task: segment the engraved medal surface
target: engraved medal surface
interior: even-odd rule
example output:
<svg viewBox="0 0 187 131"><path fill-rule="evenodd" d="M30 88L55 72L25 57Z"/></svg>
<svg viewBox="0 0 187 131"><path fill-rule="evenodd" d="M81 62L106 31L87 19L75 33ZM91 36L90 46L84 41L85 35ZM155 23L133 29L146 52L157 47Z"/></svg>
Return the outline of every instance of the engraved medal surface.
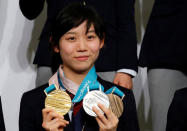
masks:
<svg viewBox="0 0 187 131"><path fill-rule="evenodd" d="M70 109L72 104L70 96L64 91L62 90L56 89L58 90L55 90L51 92L48 94L47 95L47 96L45 100L45 107L50 108L54 110L61 115L64 115L69 112Z"/></svg>
<svg viewBox="0 0 187 131"><path fill-rule="evenodd" d="M104 114L104 112L97 106L99 103L102 104L107 108L109 108L109 100L107 95L101 91L97 90L93 90L95 91L91 91L87 93L83 100L83 107L85 111L88 115L96 117L97 115L93 112L92 107L94 106Z"/></svg>
<svg viewBox="0 0 187 131"><path fill-rule="evenodd" d="M109 99L110 104L110 108L115 115L119 118L123 112L124 108L123 106L123 102L120 97L114 94L107 94L107 95Z"/></svg>

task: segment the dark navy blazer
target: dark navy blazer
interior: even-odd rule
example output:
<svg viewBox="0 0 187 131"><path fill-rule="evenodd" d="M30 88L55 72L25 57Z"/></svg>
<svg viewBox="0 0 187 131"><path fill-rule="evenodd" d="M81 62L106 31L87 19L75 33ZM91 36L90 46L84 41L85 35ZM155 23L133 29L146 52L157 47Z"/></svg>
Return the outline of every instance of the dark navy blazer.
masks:
<svg viewBox="0 0 187 131"><path fill-rule="evenodd" d="M44 89L49 85L47 84L44 85L23 94L21 102L20 112L19 123L19 130L22 131L43 131L42 124L42 110L44 107L44 103L46 96L44 92ZM117 86L120 90L124 92L126 96L124 97L123 102L124 106L124 110L121 116L120 115L117 131L139 131L139 127L138 122L136 108L134 96L132 90L129 90L125 88L118 86ZM69 125L63 130L68 131L81 131L84 124L84 130L87 131L98 131L99 127L94 117L88 116L83 109L82 107L78 112L73 118ZM103 80L99 78L98 77L98 81L104 86L105 90L105 91L114 86L114 84ZM66 120L69 120L69 118L68 114L64 116Z"/></svg>

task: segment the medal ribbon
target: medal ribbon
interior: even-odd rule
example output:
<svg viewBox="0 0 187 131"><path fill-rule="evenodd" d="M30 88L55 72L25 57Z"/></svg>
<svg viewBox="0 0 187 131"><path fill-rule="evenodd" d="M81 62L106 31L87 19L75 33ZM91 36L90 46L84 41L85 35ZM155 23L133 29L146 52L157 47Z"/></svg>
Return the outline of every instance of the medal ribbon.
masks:
<svg viewBox="0 0 187 131"><path fill-rule="evenodd" d="M75 96L74 97L72 101L74 103L80 102L84 97L87 93L88 91L88 87L89 89L90 90L99 89L97 88L101 87L101 90L104 91L104 87L97 81L97 75L95 69L95 67L93 66L84 79L80 85ZM57 74L59 85L65 90L66 90L64 86L63 85L62 81L61 81L59 72L59 70Z"/></svg>
<svg viewBox="0 0 187 131"><path fill-rule="evenodd" d="M46 95L53 91L57 89L56 85L54 84L51 85L44 90L44 91Z"/></svg>
<svg viewBox="0 0 187 131"><path fill-rule="evenodd" d="M125 95L124 93L115 86L111 87L113 88L108 89L105 93L106 94L112 94L113 93L121 97L121 99L123 99Z"/></svg>
<svg viewBox="0 0 187 131"><path fill-rule="evenodd" d="M100 86L101 88L101 90L104 91L104 87L97 81L97 75L95 69L95 67L93 66L84 79L79 87L75 96L72 101L74 103L80 102L82 100L89 90L94 90L99 88ZM111 87L113 88L108 89L105 93L106 94L111 94L113 93L117 95L123 99L125 95L124 93L115 86ZM44 90L46 94L48 94L52 91L58 88L53 84ZM61 86L63 90L67 90L66 89L63 85L62 81L61 81L59 72L58 70L57 75L58 81L60 86Z"/></svg>

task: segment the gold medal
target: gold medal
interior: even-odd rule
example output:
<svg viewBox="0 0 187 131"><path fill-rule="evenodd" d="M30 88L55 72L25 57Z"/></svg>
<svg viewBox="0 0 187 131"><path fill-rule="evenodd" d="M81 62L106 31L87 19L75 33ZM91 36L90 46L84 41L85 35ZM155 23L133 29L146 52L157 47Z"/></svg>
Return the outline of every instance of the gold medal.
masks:
<svg viewBox="0 0 187 131"><path fill-rule="evenodd" d="M44 92L45 92L47 96L45 100L45 106L46 108L50 108L54 110L61 115L64 115L69 112L70 109L72 105L71 99L69 95L64 91L59 89L55 89L57 90L54 90L47 94L44 90Z"/></svg>
<svg viewBox="0 0 187 131"><path fill-rule="evenodd" d="M119 118L123 112L124 108L123 107L123 103L122 99L118 96L113 94L107 94L107 95L109 99L110 104L110 108L115 115Z"/></svg>

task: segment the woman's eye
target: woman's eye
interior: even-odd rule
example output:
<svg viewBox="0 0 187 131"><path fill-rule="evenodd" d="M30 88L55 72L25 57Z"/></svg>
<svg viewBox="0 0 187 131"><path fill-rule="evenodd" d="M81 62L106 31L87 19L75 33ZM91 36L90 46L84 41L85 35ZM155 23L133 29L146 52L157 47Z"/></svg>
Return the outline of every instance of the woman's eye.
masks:
<svg viewBox="0 0 187 131"><path fill-rule="evenodd" d="M93 35L91 35L86 37L90 40L91 40L95 38L95 36Z"/></svg>
<svg viewBox="0 0 187 131"><path fill-rule="evenodd" d="M75 39L75 37L68 37L67 40L70 41L74 41Z"/></svg>

